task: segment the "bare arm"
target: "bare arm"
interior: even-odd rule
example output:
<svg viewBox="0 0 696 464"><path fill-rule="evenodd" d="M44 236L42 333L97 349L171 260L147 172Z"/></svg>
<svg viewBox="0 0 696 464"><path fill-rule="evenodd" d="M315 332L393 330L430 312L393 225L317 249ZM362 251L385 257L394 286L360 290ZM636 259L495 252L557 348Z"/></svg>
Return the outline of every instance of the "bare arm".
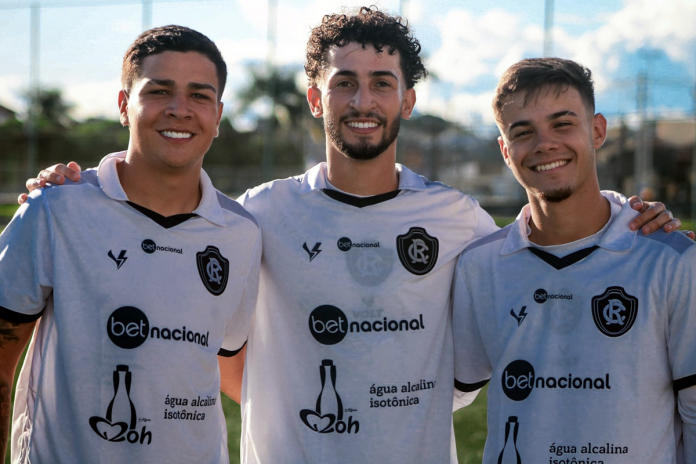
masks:
<svg viewBox="0 0 696 464"><path fill-rule="evenodd" d="M218 356L221 379L221 391L237 403L241 403L241 396L242 382L246 352L246 344L235 356L229 357Z"/></svg>
<svg viewBox="0 0 696 464"><path fill-rule="evenodd" d="M20 357L31 335L35 325L35 321L28 323L14 323L0 318L0 456L5 456L9 434L11 429L11 418L12 414L11 401L11 395L16 367Z"/></svg>

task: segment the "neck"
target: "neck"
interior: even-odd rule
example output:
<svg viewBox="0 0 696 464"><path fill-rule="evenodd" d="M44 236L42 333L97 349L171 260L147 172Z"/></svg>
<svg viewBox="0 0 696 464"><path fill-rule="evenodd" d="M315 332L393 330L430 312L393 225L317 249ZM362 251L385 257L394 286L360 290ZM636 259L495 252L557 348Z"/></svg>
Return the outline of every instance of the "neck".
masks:
<svg viewBox="0 0 696 464"><path fill-rule="evenodd" d="M399 181L395 166L396 158L396 141L387 150L374 159L365 161L351 159L341 153L327 140L327 176L330 183L337 188L350 194L364 196L372 196L394 191L398 189Z"/></svg>
<svg viewBox="0 0 696 464"><path fill-rule="evenodd" d="M529 238L530 242L543 246L566 244L591 236L601 230L611 218L611 208L609 203L597 189L591 197L572 194L570 198L561 202L551 203L542 201L536 196L529 195L531 214L529 224L531 231Z"/></svg>
<svg viewBox="0 0 696 464"><path fill-rule="evenodd" d="M178 214L190 213L198 207L202 195L200 187L200 166L196 169L190 169L174 170L164 173L159 170L155 171L144 162L127 156L125 160L117 164L117 168L120 182L130 201L153 211L166 217Z"/></svg>

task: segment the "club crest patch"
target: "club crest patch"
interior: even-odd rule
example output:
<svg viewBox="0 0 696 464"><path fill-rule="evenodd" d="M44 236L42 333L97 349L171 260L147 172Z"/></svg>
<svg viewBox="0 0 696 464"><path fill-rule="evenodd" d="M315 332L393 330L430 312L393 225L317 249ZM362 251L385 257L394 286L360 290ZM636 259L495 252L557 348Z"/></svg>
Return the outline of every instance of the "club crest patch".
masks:
<svg viewBox="0 0 696 464"><path fill-rule="evenodd" d="M218 248L214 246L207 246L206 251L196 253L197 265L202 282L210 293L217 296L221 295L224 291L227 284L229 272L229 260L223 257Z"/></svg>
<svg viewBox="0 0 696 464"><path fill-rule="evenodd" d="M396 244L399 258L405 269L415 275L424 275L431 271L435 265L437 261L439 249L439 243L438 239L429 235L423 227L411 227L407 234L397 236Z"/></svg>
<svg viewBox="0 0 696 464"><path fill-rule="evenodd" d="M616 287L608 287L603 294L592 298L592 312L594 321L598 329L605 335L609 337L618 337L629 331L633 325L636 319L638 307L638 299L626 293L622 287L614 286Z"/></svg>

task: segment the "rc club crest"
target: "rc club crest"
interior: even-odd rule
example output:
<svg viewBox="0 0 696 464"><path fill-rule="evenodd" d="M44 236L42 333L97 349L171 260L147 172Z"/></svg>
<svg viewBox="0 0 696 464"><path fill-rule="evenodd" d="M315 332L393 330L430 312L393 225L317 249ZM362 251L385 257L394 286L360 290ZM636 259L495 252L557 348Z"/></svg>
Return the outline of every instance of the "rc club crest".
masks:
<svg viewBox="0 0 696 464"><path fill-rule="evenodd" d="M205 251L196 253L196 257L199 274L203 283L210 293L217 296L223 293L227 284L229 272L229 260L223 257L218 248L214 246L207 246Z"/></svg>
<svg viewBox="0 0 696 464"><path fill-rule="evenodd" d="M638 299L632 296L628 295L622 287L614 286L616 287L608 287L603 294L592 298L592 312L594 321L598 329L605 335L609 337L618 337L624 334L630 330L636 320L638 305Z"/></svg>
<svg viewBox="0 0 696 464"><path fill-rule="evenodd" d="M437 261L439 249L439 243L438 239L429 235L424 228L418 227L411 227L407 234L397 236L397 249L399 258L404 268L413 274L418 276L426 274L432 270Z"/></svg>

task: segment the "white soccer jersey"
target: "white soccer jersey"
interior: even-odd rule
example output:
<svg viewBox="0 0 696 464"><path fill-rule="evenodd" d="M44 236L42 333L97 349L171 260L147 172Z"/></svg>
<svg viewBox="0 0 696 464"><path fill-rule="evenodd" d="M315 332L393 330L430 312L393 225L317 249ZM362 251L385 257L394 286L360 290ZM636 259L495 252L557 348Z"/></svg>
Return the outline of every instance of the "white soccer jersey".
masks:
<svg viewBox="0 0 696 464"><path fill-rule="evenodd" d="M239 204L215 191L206 173L201 173L202 200L193 214L164 217L128 202L117 176L116 163L123 153L104 158L98 169L84 172L79 183L35 191L0 237L0 318L23 323L41 316L18 382L14 408L12 447L12 463L201 463L228 464L225 422L219 401L220 381L216 354L232 354L245 344L256 300L262 241L256 221Z"/></svg>
<svg viewBox="0 0 696 464"><path fill-rule="evenodd" d="M419 176L399 165L399 191L362 199L327 188L326 165L322 163L301 176L269 183L247 192L239 201L259 220L264 242L259 299L247 349L243 397L242 462L247 464L310 463L445 463L451 460L453 373L450 302L451 281L457 256L468 243L498 229L473 198Z"/></svg>
<svg viewBox="0 0 696 464"><path fill-rule="evenodd" d="M628 223L638 214L627 205L622 208L612 205L612 222L590 243L566 245L553 254L532 247L527 236L528 206L515 223L468 247L459 260L455 277L453 328L455 351L455 383L464 392L491 380L488 392L488 433L483 463L550 464L673 464L676 458L674 431L675 391L696 384L696 245L682 234L666 234L660 231L648 236L628 230Z"/></svg>

